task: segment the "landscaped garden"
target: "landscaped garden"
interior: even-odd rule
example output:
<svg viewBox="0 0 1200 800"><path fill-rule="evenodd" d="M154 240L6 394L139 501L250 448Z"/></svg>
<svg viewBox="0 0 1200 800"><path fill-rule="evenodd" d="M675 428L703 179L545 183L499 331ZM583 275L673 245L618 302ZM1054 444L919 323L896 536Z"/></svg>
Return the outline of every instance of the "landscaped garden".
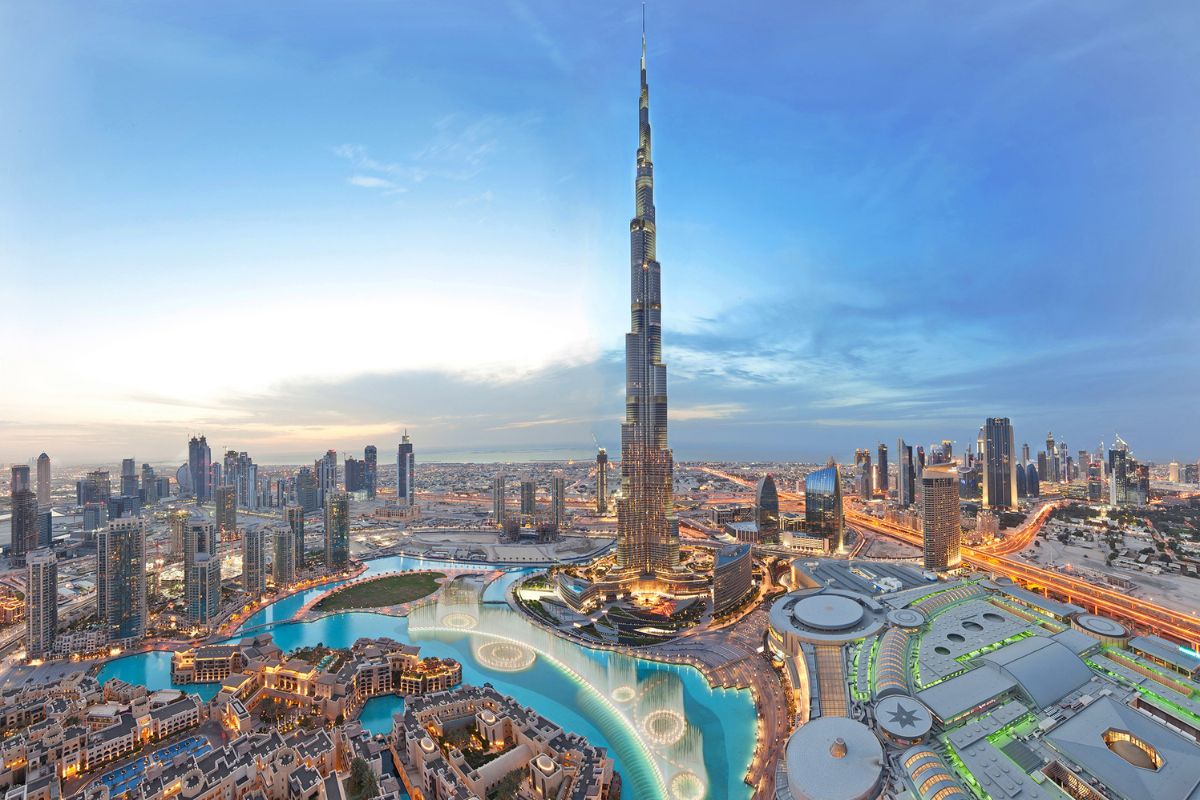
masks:
<svg viewBox="0 0 1200 800"><path fill-rule="evenodd" d="M316 604L314 611L334 611L355 610L386 607L406 603L428 596L438 590L438 581L446 576L442 573L432 572L415 572L396 575L391 575L368 581L348 585L327 596Z"/></svg>

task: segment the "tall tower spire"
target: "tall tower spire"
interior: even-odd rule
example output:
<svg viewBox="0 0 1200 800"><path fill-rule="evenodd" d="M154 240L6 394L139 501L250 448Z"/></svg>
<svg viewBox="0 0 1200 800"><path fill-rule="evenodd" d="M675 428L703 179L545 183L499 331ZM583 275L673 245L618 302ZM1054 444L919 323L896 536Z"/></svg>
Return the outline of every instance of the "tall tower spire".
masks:
<svg viewBox="0 0 1200 800"><path fill-rule="evenodd" d="M618 504L618 535L617 562L620 569L640 575L658 575L675 570L679 562L678 524L673 512L673 457L667 443L667 398L666 367L662 360L661 325L661 267L656 258L656 238L645 40L644 7L639 108L639 137L636 155L635 214L630 223L631 247L631 330L626 336L626 419L622 429L622 498Z"/></svg>

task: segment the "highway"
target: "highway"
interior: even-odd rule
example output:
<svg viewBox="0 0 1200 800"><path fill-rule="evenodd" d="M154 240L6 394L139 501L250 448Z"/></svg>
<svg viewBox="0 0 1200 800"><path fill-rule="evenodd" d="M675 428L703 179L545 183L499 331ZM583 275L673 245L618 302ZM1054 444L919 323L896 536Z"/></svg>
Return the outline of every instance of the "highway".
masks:
<svg viewBox="0 0 1200 800"><path fill-rule="evenodd" d="M1036 536L1054 508L1062 503L1054 502L1042 506L1030 520L1005 541L994 545L990 549L962 547L962 558L965 565L994 575L1006 577L1029 589L1084 607L1093 612L1126 622L1138 630L1159 635L1185 645L1194 650L1200 649L1200 618L1194 614L1186 614L1091 583L1007 557L1027 546ZM921 547L923 543L921 533L847 508L845 522ZM706 468L707 472L751 489L751 483L747 479ZM780 498L796 499L798 495L779 492Z"/></svg>

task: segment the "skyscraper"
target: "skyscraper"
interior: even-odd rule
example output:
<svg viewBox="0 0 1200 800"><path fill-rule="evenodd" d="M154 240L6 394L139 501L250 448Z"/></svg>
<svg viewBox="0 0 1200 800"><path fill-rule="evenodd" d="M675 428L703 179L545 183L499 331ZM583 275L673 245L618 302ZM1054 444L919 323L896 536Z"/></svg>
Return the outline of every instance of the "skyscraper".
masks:
<svg viewBox="0 0 1200 800"><path fill-rule="evenodd" d="M1021 464L1028 464L1030 461L1030 447L1028 443L1024 443L1022 446L1021 459Z"/></svg>
<svg viewBox="0 0 1200 800"><path fill-rule="evenodd" d="M35 659L43 657L52 650L57 630L57 568L55 553L49 549L38 549L29 554L27 560L26 609L26 648L28 658Z"/></svg>
<svg viewBox="0 0 1200 800"><path fill-rule="evenodd" d="M39 537L38 516L39 508L36 494L30 488L28 466L21 465L12 467L11 494L10 554L19 561L39 546Z"/></svg>
<svg viewBox="0 0 1200 800"><path fill-rule="evenodd" d="M110 521L106 529L101 531L97 538L97 617L108 630L112 640L140 639L146 632L147 616L145 536L142 518L126 517Z"/></svg>
<svg viewBox="0 0 1200 800"><path fill-rule="evenodd" d="M551 507L552 521L555 531L564 530L566 522L565 477L561 471L556 471L551 480Z"/></svg>
<svg viewBox="0 0 1200 800"><path fill-rule="evenodd" d="M294 538L294 549L296 568L302 568L305 564L305 534L304 530L305 516L305 509L300 506L289 506L284 508L284 520L292 534Z"/></svg>
<svg viewBox="0 0 1200 800"><path fill-rule="evenodd" d="M911 505L915 499L915 469L913 461L913 451L912 446L906 444L903 439L898 439L897 446L898 469L897 480L897 501L902 506Z"/></svg>
<svg viewBox="0 0 1200 800"><path fill-rule="evenodd" d="M314 462L314 470L316 478L317 496L318 507L324 507L329 496L337 491L338 477L337 454L333 449L327 451L323 457Z"/></svg>
<svg viewBox="0 0 1200 800"><path fill-rule="evenodd" d="M186 610L189 618L200 624L206 624L219 612L221 580L221 568L218 547L217 527L208 521L188 519L184 532L184 565Z"/></svg>
<svg viewBox="0 0 1200 800"><path fill-rule="evenodd" d="M608 460L606 448L599 448L597 452L596 461L596 508L598 514L603 515L608 513Z"/></svg>
<svg viewBox="0 0 1200 800"><path fill-rule="evenodd" d="M405 430L398 448L397 501L402 504L412 505L414 501L414 483L415 463L413 447L408 434Z"/></svg>
<svg viewBox="0 0 1200 800"><path fill-rule="evenodd" d="M876 492L886 497L889 491L888 458L888 452L885 444L879 443L877 452L878 458L877 460L875 488Z"/></svg>
<svg viewBox="0 0 1200 800"><path fill-rule="evenodd" d="M364 460L366 467L366 485L367 499L374 500L376 496L377 486L377 448L373 445L369 445L364 448Z"/></svg>
<svg viewBox="0 0 1200 800"><path fill-rule="evenodd" d="M506 520L506 481L507 477L504 472L500 472L493 479L492 487L493 523L498 527L503 528Z"/></svg>
<svg viewBox="0 0 1200 800"><path fill-rule="evenodd" d="M169 539L168 546L168 554L172 556L179 556L183 554L186 529L190 519L190 513L184 509L175 509L168 514Z"/></svg>
<svg viewBox="0 0 1200 800"><path fill-rule="evenodd" d="M23 464L11 466L10 492L25 491L32 491L33 487L30 477L30 466Z"/></svg>
<svg viewBox="0 0 1200 800"><path fill-rule="evenodd" d="M215 512L214 516L221 538L232 537L236 531L237 525L236 487L229 485L221 485L214 489Z"/></svg>
<svg viewBox="0 0 1200 800"><path fill-rule="evenodd" d="M39 506L48 506L51 502L51 462L49 456L44 452L39 455L37 460L36 475L36 489L37 499Z"/></svg>
<svg viewBox="0 0 1200 800"><path fill-rule="evenodd" d="M527 477L520 482L520 513L524 516L531 516L536 514L536 486L531 478Z"/></svg>
<svg viewBox="0 0 1200 800"><path fill-rule="evenodd" d="M840 552L844 547L844 521L839 470L835 463L810 473L805 478L805 514L806 528L808 532L825 538L830 552Z"/></svg>
<svg viewBox="0 0 1200 800"><path fill-rule="evenodd" d="M1042 480L1049 482L1057 482L1061 480L1059 457L1057 450L1057 446L1052 432L1048 432L1046 440L1046 474L1042 475Z"/></svg>
<svg viewBox="0 0 1200 800"><path fill-rule="evenodd" d="M636 155L635 214L630 224L631 250L631 330L626 335L626 419L622 426L621 497L618 501L617 566L620 570L641 576L653 576L675 570L679 562L678 522L673 511L673 455L668 446L667 367L662 361L661 288L661 267L656 257L654 186L645 37L643 32L639 110L639 144Z"/></svg>
<svg viewBox="0 0 1200 800"><path fill-rule="evenodd" d="M121 496L129 497L136 496L138 492L138 480L136 462L135 458L123 458L121 467L120 488Z"/></svg>
<svg viewBox="0 0 1200 800"><path fill-rule="evenodd" d="M143 463L141 470L141 488L145 503L150 504L156 503L159 499L158 484L155 471L151 465L147 463Z"/></svg>
<svg viewBox="0 0 1200 800"><path fill-rule="evenodd" d="M253 525L246 528L243 534L243 589L252 598L259 598L265 593L266 585L266 567L265 563L266 545L264 530L261 526Z"/></svg>
<svg viewBox="0 0 1200 800"><path fill-rule="evenodd" d="M305 513L312 513L319 508L317 487L313 471L307 467L302 467L297 473L295 480L295 495L296 503L302 508Z"/></svg>
<svg viewBox="0 0 1200 800"><path fill-rule="evenodd" d="M1017 486L1015 449L1013 428L1008 418L990 418L985 421L985 441L984 451L981 455L983 460L983 477L982 482L983 504L986 508L999 509L1012 509L1017 507Z"/></svg>
<svg viewBox="0 0 1200 800"><path fill-rule="evenodd" d="M291 529L275 529L272 536L273 547L272 574L274 584L277 589L281 589L295 582L296 576L296 538Z"/></svg>
<svg viewBox="0 0 1200 800"><path fill-rule="evenodd" d="M90 502L83 506L83 530L85 541L93 541L99 532L107 526L108 518L106 503Z"/></svg>
<svg viewBox="0 0 1200 800"><path fill-rule="evenodd" d="M197 503L205 502L210 499L210 485L211 451L204 436L197 437L193 436L189 441L189 457L188 461L189 473L192 483L191 487L180 487L181 491L188 489Z"/></svg>
<svg viewBox="0 0 1200 800"><path fill-rule="evenodd" d="M346 458L343 465L345 490L349 493L358 492L367 492L367 467L365 459Z"/></svg>
<svg viewBox="0 0 1200 800"><path fill-rule="evenodd" d="M333 492L326 498L325 513L325 561L328 569L341 569L349 563L349 497L345 493Z"/></svg>
<svg viewBox="0 0 1200 800"><path fill-rule="evenodd" d="M923 543L924 565L926 569L940 571L956 568L961 562L961 533L958 476L957 470L948 464L928 467L921 477Z"/></svg>
<svg viewBox="0 0 1200 800"><path fill-rule="evenodd" d="M765 473L756 486L754 515L757 528L758 541L762 543L778 543L780 526L779 500L776 483L771 473Z"/></svg>

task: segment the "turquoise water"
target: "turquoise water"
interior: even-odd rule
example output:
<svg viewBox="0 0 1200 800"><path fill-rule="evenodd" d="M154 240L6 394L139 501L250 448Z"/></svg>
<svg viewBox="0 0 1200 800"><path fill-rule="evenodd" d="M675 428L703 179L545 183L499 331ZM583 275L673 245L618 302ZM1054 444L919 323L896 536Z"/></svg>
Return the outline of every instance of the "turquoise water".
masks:
<svg viewBox="0 0 1200 800"><path fill-rule="evenodd" d="M280 601L249 619L244 628L274 623L267 628L283 651L316 644L345 648L359 638L386 636L420 645L423 656L454 657L462 663L465 683L489 683L566 729L608 747L625 784L625 796L641 798L748 798L751 792L742 779L753 753L756 715L749 691L712 690L698 670L588 648L544 632L502 604L504 588L530 570L514 570L482 592L459 582L438 601L417 608L405 619L368 612L345 612L310 622L284 622L320 589ZM147 653L117 659L103 666L99 680L117 677L156 689L170 686L170 653ZM402 709L403 700L391 697L369 700L362 713L363 725L374 733L391 731L391 714ZM408 569L452 568L463 566L393 556L368 562L370 574ZM177 687L211 698L216 686ZM706 786L704 794L692 794L690 787Z"/></svg>

